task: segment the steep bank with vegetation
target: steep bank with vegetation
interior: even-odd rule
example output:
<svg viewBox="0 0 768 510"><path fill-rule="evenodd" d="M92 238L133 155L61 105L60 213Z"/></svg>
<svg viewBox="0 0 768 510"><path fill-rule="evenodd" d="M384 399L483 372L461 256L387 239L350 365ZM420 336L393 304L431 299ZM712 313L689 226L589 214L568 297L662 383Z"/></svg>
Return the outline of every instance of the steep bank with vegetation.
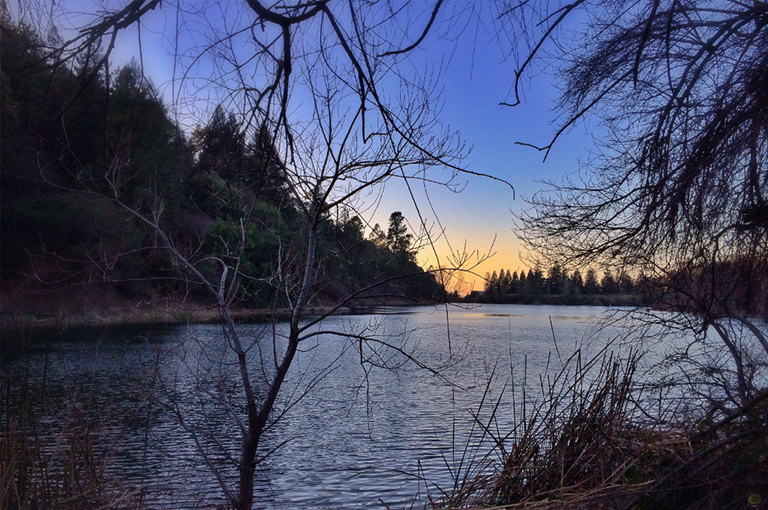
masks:
<svg viewBox="0 0 768 510"><path fill-rule="evenodd" d="M175 245L208 277L214 279L221 262L237 265L239 273L248 275L227 298L240 316L260 315L260 310L287 308L289 298L283 288L300 283L291 281L307 242L301 204L289 189L278 153L267 129L246 134L237 118L221 107L188 137L173 120L156 91L135 62L107 74L95 65L102 56L97 49L80 55L72 65L50 69L49 43L27 26L13 24L4 10L2 37L2 123L0 161L2 192L0 318L6 331L20 324L54 325L159 321L210 320L212 312L201 284L183 276L154 233L113 199L117 188L125 202L156 207L161 226L173 235ZM402 214L394 212L385 228L366 225L351 209L341 208L333 214L324 214L318 229L316 276L308 305L327 307L359 301L402 303L442 298L443 290L434 277L416 264L415 238ZM104 174L108 156L120 156L122 166Z"/></svg>
<svg viewBox="0 0 768 510"><path fill-rule="evenodd" d="M328 320L332 307L396 299L414 301L438 298L444 291L434 276L417 265L415 237L426 221L415 217L413 229L400 212L391 213L387 226L368 225L384 183L396 179L457 189L453 181L467 152L458 135L440 122L438 94L429 75L408 62L409 49L381 54L378 41L395 41L392 31L410 32L411 9L388 13L364 2L281 5L247 1L224 9L210 2L193 7L140 0L88 10L60 2L13 5L13 13L35 27L13 22L4 2L0 3L2 27L2 227L3 290L12 288L26 300L3 295L3 305L40 315L72 317L77 307L100 311L112 302L215 309L223 324L208 339L189 385L168 373L146 399L171 411L175 433L190 438L197 465L205 470L210 489L227 508L253 509L257 471L273 452L266 439L282 416L320 380L303 377L318 345L331 338L345 339L366 372L428 366L403 345L374 328L354 328ZM142 67L173 40L171 102L167 108ZM241 311L266 309L274 323L287 311L289 316L281 328L260 328L256 335L239 326ZM169 364L188 369L183 347L167 351ZM136 61L115 70L117 55L136 55ZM379 19L360 36L360 18ZM118 34L139 34L138 45ZM162 24L162 18L176 13L175 23ZM307 388L293 387L294 374ZM202 420L193 419L193 408L201 410ZM376 55L376 65L368 65L367 55Z"/></svg>

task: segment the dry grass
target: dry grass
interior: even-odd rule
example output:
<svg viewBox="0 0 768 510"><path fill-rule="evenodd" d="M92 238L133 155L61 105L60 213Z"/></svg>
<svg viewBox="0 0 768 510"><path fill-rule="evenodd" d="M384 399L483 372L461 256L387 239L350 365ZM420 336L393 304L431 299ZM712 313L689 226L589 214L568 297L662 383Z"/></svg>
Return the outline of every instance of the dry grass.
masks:
<svg viewBox="0 0 768 510"><path fill-rule="evenodd" d="M106 474L109 455L97 452L98 433L76 407L55 418L46 412L46 419L37 413L47 406L39 401L32 405L36 393L22 381L16 381L7 374L2 383L0 401L0 493L0 509L17 510L59 509L66 510L84 510L141 508L140 503L134 498L135 494L121 486L120 481Z"/></svg>
<svg viewBox="0 0 768 510"><path fill-rule="evenodd" d="M759 393L749 403L719 414L718 422L702 413L698 419L681 419L671 407L659 416L646 412L649 402L642 398L643 387L635 383L637 356L621 361L605 353L583 364L578 352L553 380L542 379L541 389L543 397L535 406L525 402L516 407L516 426L504 436L494 438L501 462L486 461L487 465L474 470L475 475L456 484L457 489L434 508L557 509L764 509L768 506L768 392ZM486 433L494 428L486 424L482 428Z"/></svg>

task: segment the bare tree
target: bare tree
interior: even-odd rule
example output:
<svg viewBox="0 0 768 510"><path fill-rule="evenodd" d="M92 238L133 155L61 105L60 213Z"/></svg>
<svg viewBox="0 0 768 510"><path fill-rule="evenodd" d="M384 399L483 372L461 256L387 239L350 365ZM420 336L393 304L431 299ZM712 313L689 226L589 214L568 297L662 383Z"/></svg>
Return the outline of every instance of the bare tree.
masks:
<svg viewBox="0 0 768 510"><path fill-rule="evenodd" d="M327 333L352 339L363 365L389 367L395 357L424 367L408 349L370 332L325 331L319 326L326 317L367 289L359 289L322 316L305 321L305 313L318 284L318 234L324 220L341 209L353 208L375 187L392 178L451 186L466 152L457 135L443 131L436 116L437 83L410 61L413 51L440 22L442 1L422 5L412 1L401 7L363 1L337 5L329 2L279 2L269 6L255 0L230 5L207 1L198 6L163 6L159 0L133 0L120 7L77 16L61 4L23 3L22 12L38 16L31 21L53 34L44 59L51 68L70 65L85 54L90 64L83 69L81 83L62 110L45 120L49 124L65 121L67 109L75 105L91 82L110 76L109 63L124 32L138 30L139 69L143 69L146 48L142 46L151 12L166 8L167 21L175 24L170 43L175 61L171 109L182 124L221 104L236 115L243 137L266 136L276 153L271 159L303 220L304 230L299 248L280 245L271 275L264 279L276 297L289 304L288 330L274 327L250 338L239 329L231 309L243 281L254 277L245 271L243 261L248 248L246 233L253 209L229 195L227 205L234 216L238 239L214 256L201 257L190 245L179 243L163 224L165 201L161 182L155 182L139 197L127 192L125 169L131 158L129 147L132 133L104 134L102 168L69 167L72 188L106 198L142 224L189 285L201 286L220 313L223 324L221 341L204 349L206 382L196 390L212 395L238 430L239 442L233 443L209 425L206 433L186 419L183 402L171 386L166 386L163 400L197 444L207 466L217 479L229 505L239 509L253 508L254 473L261 458L262 435L275 418L273 411L290 369L302 346ZM204 444L204 434L237 470L237 482L227 479ZM235 378L239 404L224 386ZM109 93L102 108L110 109Z"/></svg>
<svg viewBox="0 0 768 510"><path fill-rule="evenodd" d="M585 265L599 263L622 264L630 273L660 283L653 305L698 318L686 324L700 339L715 334L731 355L739 391L733 401L744 403L754 394L754 384L745 366L740 345L750 337L765 357L768 351L765 332L752 317L766 316L768 260L768 208L764 194L768 180L768 124L765 113L768 37L765 21L768 6L763 2L709 1L578 1L560 3L508 2L501 19L503 33L524 33L530 43L519 64L513 104L519 101L519 85L537 61L554 66L561 85L560 122L552 141L539 149L547 155L557 138L587 117L600 120L600 154L582 173L561 183L549 183L549 189L532 198L532 211L522 217L522 231L527 245L550 259ZM541 22L533 28L525 25L533 18Z"/></svg>

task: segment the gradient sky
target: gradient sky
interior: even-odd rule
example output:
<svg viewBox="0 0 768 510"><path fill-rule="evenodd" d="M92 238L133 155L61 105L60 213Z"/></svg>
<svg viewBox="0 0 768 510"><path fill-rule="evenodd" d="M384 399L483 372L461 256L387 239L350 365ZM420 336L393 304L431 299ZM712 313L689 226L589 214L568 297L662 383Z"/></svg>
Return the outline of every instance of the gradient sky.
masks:
<svg viewBox="0 0 768 510"><path fill-rule="evenodd" d="M526 254L516 235L514 225L515 214L528 207L524 201L543 188L541 181L559 181L565 176L577 172L581 162L587 161L594 150L592 138L584 126L578 126L559 139L544 163L544 153L514 142L525 142L540 146L548 144L557 127L555 107L558 92L553 85L553 77L542 73L526 84L524 102L514 107L500 106L500 102L513 100L509 95L514 78L515 65L513 61L504 61L497 43L488 35L485 42L481 36L474 48L470 45L460 46L448 70L444 83L442 120L460 133L473 150L464 163L469 170L490 174L506 180L514 187L514 191L498 182L477 177L460 177L467 185L461 193L455 194L439 189L431 189L431 200L454 250L462 248L465 240L469 251L476 250L485 255L490 250L496 254L475 270L481 275L501 269L516 270L526 268ZM417 216L413 205L403 200L402 184L389 183L397 192L386 194L381 207L385 212L399 207L407 218L414 220ZM431 250L422 250L419 257L425 267L434 263L435 257ZM435 215L422 208L422 214L430 219ZM478 281L474 288L482 290L483 284ZM443 253L447 248L441 243Z"/></svg>
<svg viewBox="0 0 768 510"><path fill-rule="evenodd" d="M420 184L413 185L419 208L428 225L434 225L433 234L440 230L434 222L436 215L446 232L452 250L462 249L466 242L467 251L496 254L475 269L481 275L501 268L513 270L525 268L525 254L514 230L514 216L526 207L525 200L542 188L541 180L559 181L566 175L575 173L593 150L592 140L584 126L578 126L557 142L546 162L542 162L543 154L532 148L514 144L519 141L541 146L548 143L556 128L554 107L557 94L550 75L541 71L524 85L524 103L515 107L503 107L498 103L509 100L516 65L513 60L504 61L502 51L490 30L470 30L458 42L429 37L412 53L414 65L443 62L446 66L442 80L442 122L460 135L472 149L463 165L470 170L490 174L510 182L515 191L496 181L475 177L459 177L459 182L467 184L459 195L433 186L426 201ZM144 71L170 104L173 90L169 85L174 77L172 35L176 30L172 6L149 13L143 20L142 48ZM378 208L370 214L370 222L379 222L386 231L387 218L392 211L399 210L417 227L418 215L407 190L401 182L394 180L388 183ZM112 69L140 57L135 30L120 35L112 60ZM89 0L67 1L67 9L86 13L83 18L76 15L58 21L75 28L104 7L102 3ZM424 248L418 257L425 267L436 264L434 250ZM445 240L439 240L436 247L440 261L445 266L449 249ZM221 7L232 11L223 15L235 15L243 4L224 2ZM483 283L476 279L474 289L482 289Z"/></svg>

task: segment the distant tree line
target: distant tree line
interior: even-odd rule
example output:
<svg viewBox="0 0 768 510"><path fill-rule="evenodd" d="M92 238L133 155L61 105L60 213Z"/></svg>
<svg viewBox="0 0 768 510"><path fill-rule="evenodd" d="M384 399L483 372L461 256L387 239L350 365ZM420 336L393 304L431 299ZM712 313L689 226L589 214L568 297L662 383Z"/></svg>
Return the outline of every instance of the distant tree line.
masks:
<svg viewBox="0 0 768 510"><path fill-rule="evenodd" d="M280 158L268 131L218 105L206 123L188 134L176 123L136 61L108 73L95 65L103 57L97 49L51 71L46 54L53 45L24 24L14 24L4 13L2 39L0 163L2 174L2 280L5 289L23 289L23 295L55 296L86 284L107 286L128 301L146 301L163 296L194 296L203 290L175 277L174 262L158 247L152 233L112 200L119 191L121 201L160 210L159 221L190 260L214 280L222 260L245 251L237 265L244 278L232 300L251 307L285 306L287 279L296 278L306 237L300 199L289 192ZM322 216L317 243L317 277L311 302L330 304L348 295L398 297L413 300L439 298L444 291L432 274L426 273L416 264L416 243L401 212L392 213L386 233L377 224L366 237L366 223L350 208L342 206Z"/></svg>
<svg viewBox="0 0 768 510"><path fill-rule="evenodd" d="M485 274L486 285L483 294L475 296L481 301L495 303L566 302L570 304L586 303L600 303L611 304L617 300L616 296L622 296L621 301L628 303L638 303L645 298L650 288L648 279L642 274L635 277L625 272L615 274L610 268L600 274L593 268L589 268L583 273L579 268L569 272L558 263L554 263L545 272L540 263L527 270L513 271L502 269ZM612 299L600 299L601 296L612 296ZM564 299L560 300L550 297L559 297Z"/></svg>
<svg viewBox="0 0 768 510"><path fill-rule="evenodd" d="M485 288L483 292L474 292L464 300L494 303L542 303L565 304L626 305L650 306L662 310L675 310L698 313L705 309L710 313L721 313L722 309L731 308L746 316L764 316L768 307L768 274L752 270L750 260L736 258L730 261L707 265L692 265L679 267L672 271L649 277L642 272L634 276L625 271L606 270L600 273L592 267L583 271L577 268L570 272L556 262L545 271L539 263L527 270L513 271L502 269L485 274ZM709 297L715 282L719 277L722 281L719 291L728 293L728 300L719 300ZM746 273L752 271L749 278L739 282L727 280L727 275Z"/></svg>

